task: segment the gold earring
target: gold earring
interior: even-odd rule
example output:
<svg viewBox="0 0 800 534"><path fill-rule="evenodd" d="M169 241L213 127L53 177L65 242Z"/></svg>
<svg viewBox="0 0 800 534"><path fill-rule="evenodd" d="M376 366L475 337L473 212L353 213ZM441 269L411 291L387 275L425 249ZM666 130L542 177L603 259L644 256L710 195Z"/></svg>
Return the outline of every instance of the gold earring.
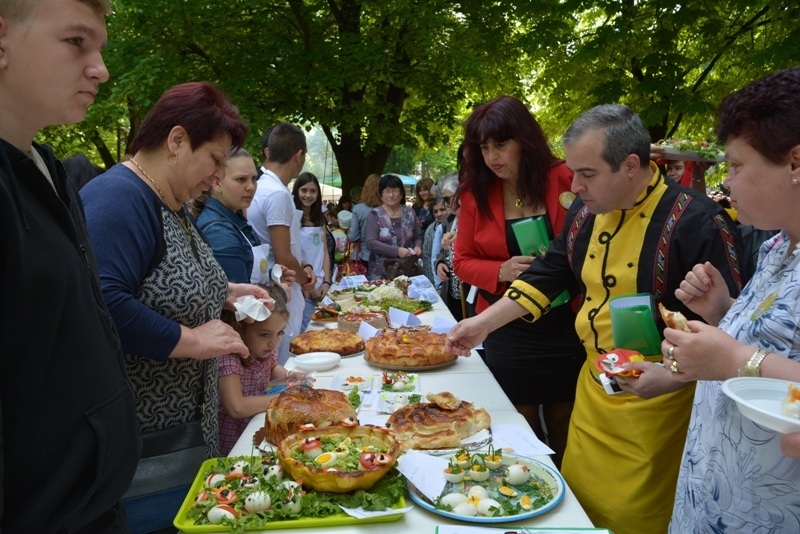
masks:
<svg viewBox="0 0 800 534"><path fill-rule="evenodd" d="M176 165L178 158L178 157L177 153L171 153L173 154L169 154L167 158L167 163L169 166L173 166ZM170 158L174 157L174 159L171 163Z"/></svg>

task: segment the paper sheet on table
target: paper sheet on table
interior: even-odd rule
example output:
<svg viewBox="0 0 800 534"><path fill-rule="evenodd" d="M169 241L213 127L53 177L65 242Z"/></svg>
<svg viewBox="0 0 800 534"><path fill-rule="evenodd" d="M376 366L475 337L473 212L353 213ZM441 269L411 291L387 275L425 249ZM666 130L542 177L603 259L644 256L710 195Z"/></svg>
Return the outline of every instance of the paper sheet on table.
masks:
<svg viewBox="0 0 800 534"><path fill-rule="evenodd" d="M405 508L391 509L380 511L366 511L361 507L353 509L340 506L341 509L347 514L358 519L398 514L398 513L403 514L407 513L413 509L413 505Z"/></svg>
<svg viewBox="0 0 800 534"><path fill-rule="evenodd" d="M495 448L499 448L509 452L528 457L554 454L554 451L538 439L533 433L519 425L512 423L506 424L491 424L492 436L492 441Z"/></svg>
<svg viewBox="0 0 800 534"><path fill-rule="evenodd" d="M456 322L452 319L442 317L438 316L435 316L431 325L431 332L439 334L445 334L449 333L452 328L456 325Z"/></svg>
<svg viewBox="0 0 800 534"><path fill-rule="evenodd" d="M423 300L432 303L436 303L439 299L438 294L435 289L431 288L415 288L413 287L408 290L408 296L415 299L419 300Z"/></svg>
<svg viewBox="0 0 800 534"><path fill-rule="evenodd" d="M433 456L410 449L399 460L397 466L399 471L424 495L433 502L441 495L446 483L444 475L444 470L448 465L448 460L443 457Z"/></svg>
<svg viewBox="0 0 800 534"><path fill-rule="evenodd" d="M418 288L420 289L433 287L430 281L425 275L418 275L410 277L411 283L411 288Z"/></svg>
<svg viewBox="0 0 800 534"><path fill-rule="evenodd" d="M611 530L600 528L567 528L527 527L523 526L513 527L491 527L460 525L438 525L436 528L436 534L483 534L514 533L525 531L538 534L584 534L588 533L611 534Z"/></svg>
<svg viewBox="0 0 800 534"><path fill-rule="evenodd" d="M390 307L388 313L390 322L392 326L416 326L422 324L421 320L415 315L409 312Z"/></svg>

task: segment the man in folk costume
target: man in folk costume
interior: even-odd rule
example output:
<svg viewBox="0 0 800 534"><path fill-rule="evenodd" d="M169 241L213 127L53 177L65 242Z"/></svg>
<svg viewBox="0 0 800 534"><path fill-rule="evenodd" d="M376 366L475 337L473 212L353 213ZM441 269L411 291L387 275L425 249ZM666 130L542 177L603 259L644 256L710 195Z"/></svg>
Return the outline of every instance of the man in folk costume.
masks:
<svg viewBox="0 0 800 534"><path fill-rule="evenodd" d="M626 378L620 394L608 395L601 384L595 361L614 348L609 302L614 297L649 292L658 303L696 319L675 297L674 292L693 265L708 261L719 267L732 295L738 295L744 282L740 268L741 242L733 222L721 207L703 195L667 180L649 160L650 138L640 118L624 105L602 105L589 110L572 124L563 138L567 166L574 172L572 190L579 198L572 204L561 234L551 243L550 248L513 282L503 298L478 316L459 322L448 337L448 349L463 354L484 340L489 332L514 319L528 314L531 321L540 318L566 287L575 287L584 297L576 316L576 329L588 355L579 378L562 473L595 525L611 529L616 533L665 532L669 523L680 461L695 387L676 380L670 370L660 365L661 353L644 355L650 362L638 378ZM665 327L659 318L659 332Z"/></svg>

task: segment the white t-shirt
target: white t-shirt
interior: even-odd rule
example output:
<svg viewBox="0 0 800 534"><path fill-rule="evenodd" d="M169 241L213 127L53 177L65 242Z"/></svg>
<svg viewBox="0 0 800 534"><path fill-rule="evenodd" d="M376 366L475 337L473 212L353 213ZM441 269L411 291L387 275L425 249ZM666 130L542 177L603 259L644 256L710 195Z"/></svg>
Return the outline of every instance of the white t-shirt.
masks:
<svg viewBox="0 0 800 534"><path fill-rule="evenodd" d="M288 189L272 171L267 170L258 180L256 193L250 206L247 210L247 217L249 222L255 230L262 244L270 244L269 262L271 266L275 264L274 247L272 243L269 230L269 226L288 226L290 230L290 243L292 255L299 260L302 258L302 248L300 242L300 227L302 212L295 208L292 196ZM290 339L298 335L302 321L304 305L304 300L300 284L295 283L292 287L292 297L287 306L290 315L284 334Z"/></svg>
<svg viewBox="0 0 800 534"><path fill-rule="evenodd" d="M327 240L324 227L314 227L302 226L300 230L302 249L302 263L306 263L312 266L317 279L315 288L319 288L325 280L324 271L324 264L325 250L327 246Z"/></svg>

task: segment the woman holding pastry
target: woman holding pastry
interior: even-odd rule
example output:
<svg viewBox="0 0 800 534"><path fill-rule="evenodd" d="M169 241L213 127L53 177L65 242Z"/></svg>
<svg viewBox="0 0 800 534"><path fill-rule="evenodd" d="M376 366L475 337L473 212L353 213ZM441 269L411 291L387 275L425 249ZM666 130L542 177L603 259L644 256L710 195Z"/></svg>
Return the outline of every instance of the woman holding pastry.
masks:
<svg viewBox="0 0 800 534"><path fill-rule="evenodd" d="M724 523L738 532L769 531L779 524L785 531L800 532L800 463L785 457L781 449L782 436L745 418L721 389L723 380L737 376L768 377L800 382L800 251L797 246L800 239L800 117L800 66L767 76L726 97L718 111L718 137L725 145L730 171L724 182L741 221L761 229L782 229L762 245L755 274L736 300L731 298L717 268L709 263L695 265L675 294L690 309L708 322L688 321L691 334L667 327L663 344L664 362L680 379L698 382L681 468L670 530L674 532L711 531ZM784 446L791 450L791 438L783 438Z"/></svg>
<svg viewBox="0 0 800 534"><path fill-rule="evenodd" d="M142 532L170 526L203 458L218 456L219 445L216 408L218 395L216 357L233 353L249 355L248 349L235 329L219 320L222 307L234 310L237 299L248 295L268 299L268 292L254 285L230 283L183 205L223 178L225 162L233 148L241 146L248 132L236 109L219 89L205 82L180 84L166 91L145 118L129 148L130 158L93 180L81 190L90 237L95 250L103 294L119 334L126 357L126 367L136 395L137 418L143 437L143 453L133 482L123 502L133 532Z"/></svg>
<svg viewBox="0 0 800 534"><path fill-rule="evenodd" d="M543 131L524 104L515 98L504 96L478 106L464 124L465 162L460 190L459 233L472 238L455 240L454 273L463 281L479 288L476 309L478 314L501 297L512 281L532 263L563 226L566 214L574 195L570 191L572 176L564 162L553 155ZM587 356L574 329L575 314L565 298L561 305L553 308L540 320L534 323L518 319L491 333L484 343L487 364L506 393L540 438L545 439L556 454L554 461L558 466L565 447L578 373ZM527 225L536 223L546 230L548 242L539 242L535 250L523 249ZM538 416L543 405L544 422Z"/></svg>

